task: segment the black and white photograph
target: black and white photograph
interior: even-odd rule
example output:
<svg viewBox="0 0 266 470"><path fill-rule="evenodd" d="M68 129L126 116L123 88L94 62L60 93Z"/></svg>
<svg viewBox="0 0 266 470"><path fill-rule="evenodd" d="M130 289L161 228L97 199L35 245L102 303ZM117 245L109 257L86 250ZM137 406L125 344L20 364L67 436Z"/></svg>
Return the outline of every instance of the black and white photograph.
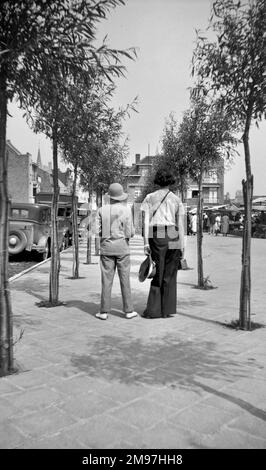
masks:
<svg viewBox="0 0 266 470"><path fill-rule="evenodd" d="M99 465L112 469L132 465L213 466L214 455L208 450L219 451L216 461L228 465L231 457L223 451L238 451L239 463L256 464L244 451L266 449L266 80L266 0L2 0L0 4L0 450L44 450L35 459L30 453L8 454L17 464L44 463L50 465Z"/></svg>

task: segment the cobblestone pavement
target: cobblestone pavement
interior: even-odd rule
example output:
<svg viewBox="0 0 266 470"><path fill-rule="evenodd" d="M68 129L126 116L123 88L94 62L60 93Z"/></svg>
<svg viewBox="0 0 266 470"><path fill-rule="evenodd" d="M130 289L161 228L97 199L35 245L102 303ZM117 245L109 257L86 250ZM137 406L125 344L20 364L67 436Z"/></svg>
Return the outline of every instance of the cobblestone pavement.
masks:
<svg viewBox="0 0 266 470"><path fill-rule="evenodd" d="M139 317L129 320L125 319L121 311L121 298L117 276L113 287L113 309L107 321L100 321L94 316L98 309L100 294L99 258L93 257L93 264L86 266L86 243L80 245L80 279L72 280L72 250L61 253L60 298L65 304L55 308L39 308L37 303L48 298L49 261L10 283L16 339L23 329L22 339L15 344L15 355L19 373L0 379L0 448L9 448L142 449L192 449L211 448L266 449L266 371L265 367L266 329L261 327L250 332L228 328L231 321L238 318L241 248L241 239L231 237L212 237L205 234L203 247L205 272L216 289L204 291L196 289L196 237L188 237L186 256L191 270L178 273L178 314L172 318L150 320ZM266 301L265 278L266 257L265 240L252 239L252 320L265 326L265 307ZM141 313L144 309L150 281L139 283L137 276L139 265L143 258L142 240L135 238L131 241L132 253L132 287L136 310Z"/></svg>

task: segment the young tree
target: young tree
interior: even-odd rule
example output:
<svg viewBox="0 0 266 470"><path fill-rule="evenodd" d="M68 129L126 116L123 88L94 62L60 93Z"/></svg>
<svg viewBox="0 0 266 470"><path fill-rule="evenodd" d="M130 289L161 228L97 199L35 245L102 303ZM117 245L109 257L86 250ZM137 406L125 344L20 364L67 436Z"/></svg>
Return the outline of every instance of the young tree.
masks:
<svg viewBox="0 0 266 470"><path fill-rule="evenodd" d="M121 61L122 57L132 58L131 52L112 50L105 43L97 48L94 41L95 35L95 24L99 18L105 18L107 6L113 6L117 1L103 0L99 2L97 7L88 8L86 2L79 0L68 7L67 25L71 30L71 34L65 35L65 31L56 39L60 41L60 49L41 51L35 59L38 66L31 76L30 84L38 99L33 101L29 92L25 97L23 103L27 110L29 121L36 132L43 132L52 140L53 148L53 184L52 217L51 264L49 287L49 302L44 304L52 307L59 304L59 283L60 261L57 218L59 191L58 178L58 150L60 142L60 136L63 132L64 115L67 111L67 106L69 102L69 92L71 85L79 85L81 89L90 88L92 82L98 75L100 70L110 81L114 75L121 76L125 68Z"/></svg>
<svg viewBox="0 0 266 470"><path fill-rule="evenodd" d="M203 269L202 247L203 231L203 180L204 174L209 172L215 168L218 171L223 171L224 162L222 157L231 155L237 142L234 136L230 118L220 111L219 103L207 104L205 100L197 100L192 103L191 108L185 113L179 129L179 142L183 152L186 154L186 163L190 177L197 182L198 186L197 228L198 288L205 288Z"/></svg>
<svg viewBox="0 0 266 470"><path fill-rule="evenodd" d="M67 10L66 2L62 1L55 2L40 0L33 2L29 0L22 1L14 0L12 2L6 1L1 2L0 15L0 197L0 327L0 374L4 375L11 372L14 367L13 361L12 314L7 268L8 264L8 190L7 186L8 176L8 154L6 150L6 120L8 109L8 101L13 99L15 95L22 96L34 66L32 59L34 50L39 51L43 46L47 47L51 40L52 32L56 22L55 18Z"/></svg>
<svg viewBox="0 0 266 470"><path fill-rule="evenodd" d="M8 219L8 203L7 180L8 156L6 152L6 121L8 101L16 96L22 107L34 107L42 101L40 90L43 69L41 65L45 57L50 63L54 62L54 70L58 64L63 63L63 76L68 76L70 66L81 66L87 70L104 61L107 65L107 75L118 74L122 73L124 68L121 63L120 59L122 55L129 56L129 52L111 50L104 44L97 49L93 43L95 36L97 22L105 17L110 8L120 4L124 4L123 0L100 0L96 2L89 0L78 0L74 2L70 0L26 0L22 1L14 0L12 2L6 1L1 2L0 17L0 167L0 281L0 303L1 307L0 320L0 368L2 375L11 372L13 367L12 344L12 314L7 273L8 253L7 233ZM57 149L54 144L54 192L58 195L56 157ZM56 142L57 138L57 130L55 126L53 130Z"/></svg>
<svg viewBox="0 0 266 470"><path fill-rule="evenodd" d="M70 85L68 91L64 108L64 115L61 123L60 144L64 161L71 165L74 171L72 194L72 201L73 253L73 279L79 278L79 246L77 220L76 193L76 185L83 159L83 155L87 152L89 143L94 139L96 140L101 119L103 118L103 111L105 109L114 89L114 86L106 82L99 72L99 76L97 76L91 81L91 85L88 87L78 81Z"/></svg>
<svg viewBox="0 0 266 470"><path fill-rule="evenodd" d="M253 120L257 125L261 119L266 117L266 16L266 0L249 0L245 2L230 0L214 0L210 25L217 36L216 40L212 42L205 37L199 35L193 59L193 70L200 82L198 92L207 89L221 97L224 110L238 121L243 134L242 138L245 156L246 180L242 180L245 208L245 214L244 231L242 247L242 266L240 296L239 323L243 329L250 329L251 280L250 269L251 241L251 216L253 185L253 177L251 169L251 159L249 141L250 128Z"/></svg>
<svg viewBox="0 0 266 470"><path fill-rule="evenodd" d="M96 121L97 127L94 133L88 136L87 144L82 155L82 161L80 167L80 184L89 192L90 202L90 206L92 202L92 196L95 192L97 196L97 203L100 204L103 192L107 191L109 184L115 180L122 182L123 164L128 152L127 142L121 144L122 132L122 123L131 108L134 109L134 104L128 106L124 109L120 109L118 112L111 108L104 106L100 118ZM87 256L87 263L91 263L92 231L92 219L88 233Z"/></svg>
<svg viewBox="0 0 266 470"><path fill-rule="evenodd" d="M171 113L165 125L162 140L162 152L164 156L165 165L169 166L175 175L176 181L177 186L180 191L181 195L181 199L184 200L184 196L185 190L187 186L188 174L188 170L189 168L186 156L180 142L179 131L179 127L173 113Z"/></svg>

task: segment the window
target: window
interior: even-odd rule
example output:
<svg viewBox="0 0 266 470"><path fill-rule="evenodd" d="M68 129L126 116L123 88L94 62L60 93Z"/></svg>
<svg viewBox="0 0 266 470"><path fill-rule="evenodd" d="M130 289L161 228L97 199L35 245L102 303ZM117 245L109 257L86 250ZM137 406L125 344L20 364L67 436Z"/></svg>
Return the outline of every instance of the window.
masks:
<svg viewBox="0 0 266 470"><path fill-rule="evenodd" d="M29 211L25 209L17 209L13 208L11 212L12 217L15 218L24 219L29 217Z"/></svg>
<svg viewBox="0 0 266 470"><path fill-rule="evenodd" d="M67 207L66 210L66 217L71 217L71 207Z"/></svg>
<svg viewBox="0 0 266 470"><path fill-rule="evenodd" d="M12 215L12 217L13 217L15 218L19 216L19 210L17 209L12 209L12 213L11 211Z"/></svg>
<svg viewBox="0 0 266 470"><path fill-rule="evenodd" d="M217 188L210 188L209 193L209 202L213 203L217 203L218 202L217 199Z"/></svg>
<svg viewBox="0 0 266 470"><path fill-rule="evenodd" d="M218 171L214 169L207 172L205 172L203 177L204 183L217 183L218 179L217 172Z"/></svg>
<svg viewBox="0 0 266 470"><path fill-rule="evenodd" d="M139 197L141 194L141 189L139 188L135 188L134 195L135 198Z"/></svg>
<svg viewBox="0 0 266 470"><path fill-rule="evenodd" d="M63 207L59 207L58 210L58 216L60 217L64 217L65 215L65 208Z"/></svg>
<svg viewBox="0 0 266 470"><path fill-rule="evenodd" d="M149 172L150 171L146 168L145 170L145 168L141 170L141 175L144 176L148 176Z"/></svg>
<svg viewBox="0 0 266 470"><path fill-rule="evenodd" d="M21 212L21 218L28 218L29 216L29 211L24 209L22 209Z"/></svg>
<svg viewBox="0 0 266 470"><path fill-rule="evenodd" d="M49 222L50 218L49 210L45 210L41 212L41 218L40 216L41 222L47 222L45 223Z"/></svg>

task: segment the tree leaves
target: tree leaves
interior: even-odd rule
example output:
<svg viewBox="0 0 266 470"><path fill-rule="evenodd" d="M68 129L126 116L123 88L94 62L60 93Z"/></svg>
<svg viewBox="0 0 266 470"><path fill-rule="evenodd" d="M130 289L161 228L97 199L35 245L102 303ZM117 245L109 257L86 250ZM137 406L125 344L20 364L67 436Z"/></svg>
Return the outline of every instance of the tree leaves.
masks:
<svg viewBox="0 0 266 470"><path fill-rule="evenodd" d="M217 42L207 42L198 38L192 61L193 67L193 76L198 78L199 82L206 84L201 89L207 88L210 92L224 97L224 106L232 111L237 119L245 127L247 109L251 114L253 119L262 119L265 110L266 82L265 72L266 68L266 4L265 0L250 1L244 5L240 2L216 0L213 6L213 13L210 25L217 34Z"/></svg>

